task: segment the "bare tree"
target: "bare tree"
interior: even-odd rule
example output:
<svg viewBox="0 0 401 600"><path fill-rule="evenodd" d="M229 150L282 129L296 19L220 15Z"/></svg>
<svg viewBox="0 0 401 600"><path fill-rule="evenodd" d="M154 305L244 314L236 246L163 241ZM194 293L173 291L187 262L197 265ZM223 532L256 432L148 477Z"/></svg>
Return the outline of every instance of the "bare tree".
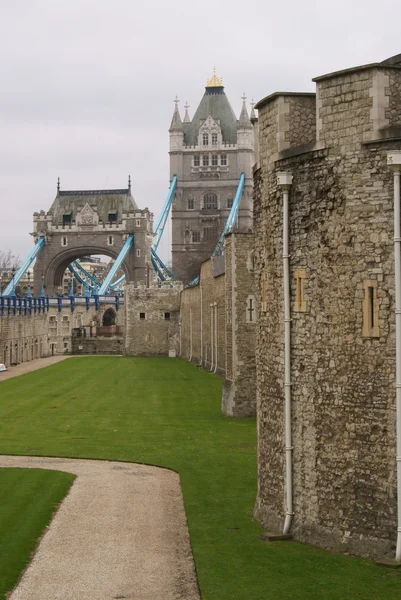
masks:
<svg viewBox="0 0 401 600"><path fill-rule="evenodd" d="M14 269L18 269L20 267L21 263L19 256L13 254L11 250L4 251L0 250L0 274L10 272Z"/></svg>

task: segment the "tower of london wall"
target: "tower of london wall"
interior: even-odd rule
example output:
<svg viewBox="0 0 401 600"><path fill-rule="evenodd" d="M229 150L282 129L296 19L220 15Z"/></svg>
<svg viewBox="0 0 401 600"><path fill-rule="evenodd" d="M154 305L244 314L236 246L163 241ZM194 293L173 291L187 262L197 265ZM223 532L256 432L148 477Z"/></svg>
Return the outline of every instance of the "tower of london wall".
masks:
<svg viewBox="0 0 401 600"><path fill-rule="evenodd" d="M387 164L387 151L401 149L401 66L381 63L316 78L316 121L311 120L310 94L304 116L305 96L275 94L259 102L260 158L254 181L255 268L259 313L257 348L258 490L255 514L269 530L282 530L285 515L284 434L284 320L283 299L282 192L277 185L277 172L291 172L289 233L291 297L291 351L293 463L293 534L296 539L336 550L376 557L394 549L396 534L394 256L393 251L393 175ZM280 118L285 105L285 119ZM297 135L288 134L297 128Z"/></svg>

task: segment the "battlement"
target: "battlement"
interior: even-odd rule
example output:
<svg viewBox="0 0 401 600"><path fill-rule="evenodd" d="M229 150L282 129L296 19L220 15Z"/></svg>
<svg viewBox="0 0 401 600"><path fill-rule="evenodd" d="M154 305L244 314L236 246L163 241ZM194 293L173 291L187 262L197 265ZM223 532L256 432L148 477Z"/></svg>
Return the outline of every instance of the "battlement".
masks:
<svg viewBox="0 0 401 600"><path fill-rule="evenodd" d="M379 63L374 63L331 73L312 79L316 84L316 93L277 92L268 96L257 103L256 107L259 111L259 124L261 135L266 138L267 154L260 159L270 163L292 155L319 149L332 147L343 153L356 151L364 144L374 143L401 138L401 54Z"/></svg>

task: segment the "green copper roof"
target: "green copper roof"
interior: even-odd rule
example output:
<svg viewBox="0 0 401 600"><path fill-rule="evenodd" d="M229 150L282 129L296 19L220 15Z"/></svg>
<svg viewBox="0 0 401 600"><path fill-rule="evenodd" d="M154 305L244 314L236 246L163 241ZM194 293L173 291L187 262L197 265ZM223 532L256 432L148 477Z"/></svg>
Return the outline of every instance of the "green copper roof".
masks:
<svg viewBox="0 0 401 600"><path fill-rule="evenodd" d="M237 144L237 120L233 110L224 91L224 86L219 87L207 87L204 95L199 105L191 122L189 123L183 122L184 134L184 143L187 145L197 145L199 128L202 121L206 120L211 115L220 125L224 143Z"/></svg>
<svg viewBox="0 0 401 600"><path fill-rule="evenodd" d="M90 205L96 205L100 221L107 222L109 219L109 213L117 214L117 222L121 221L122 213L138 209L129 189L100 190L59 191L49 211L53 216L53 222L56 224L62 224L63 220L63 215L71 215L73 221L75 221L78 210L84 207L87 202Z"/></svg>

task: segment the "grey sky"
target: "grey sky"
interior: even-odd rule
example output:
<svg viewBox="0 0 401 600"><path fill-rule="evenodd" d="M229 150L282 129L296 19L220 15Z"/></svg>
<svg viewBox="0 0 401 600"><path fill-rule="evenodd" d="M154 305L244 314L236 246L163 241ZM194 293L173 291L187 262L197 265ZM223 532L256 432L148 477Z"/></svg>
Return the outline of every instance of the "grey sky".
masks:
<svg viewBox="0 0 401 600"><path fill-rule="evenodd" d="M169 182L168 130L173 110L173 99L178 93L182 117L184 103L188 99L191 117L204 92L204 86L215 65L235 112L239 114L243 92L257 100L277 90L313 91L312 77L343 68L382 60L401 51L399 27L401 20L401 4L392 0L280 1L258 0L248 3L244 0L177 0L173 2L125 0L0 0L0 203L0 249L10 248L24 258L31 247L32 212L49 208L55 196L57 176L61 176L61 189L91 189L125 187L131 173L133 194L140 207L148 206L157 216L167 194Z"/></svg>

